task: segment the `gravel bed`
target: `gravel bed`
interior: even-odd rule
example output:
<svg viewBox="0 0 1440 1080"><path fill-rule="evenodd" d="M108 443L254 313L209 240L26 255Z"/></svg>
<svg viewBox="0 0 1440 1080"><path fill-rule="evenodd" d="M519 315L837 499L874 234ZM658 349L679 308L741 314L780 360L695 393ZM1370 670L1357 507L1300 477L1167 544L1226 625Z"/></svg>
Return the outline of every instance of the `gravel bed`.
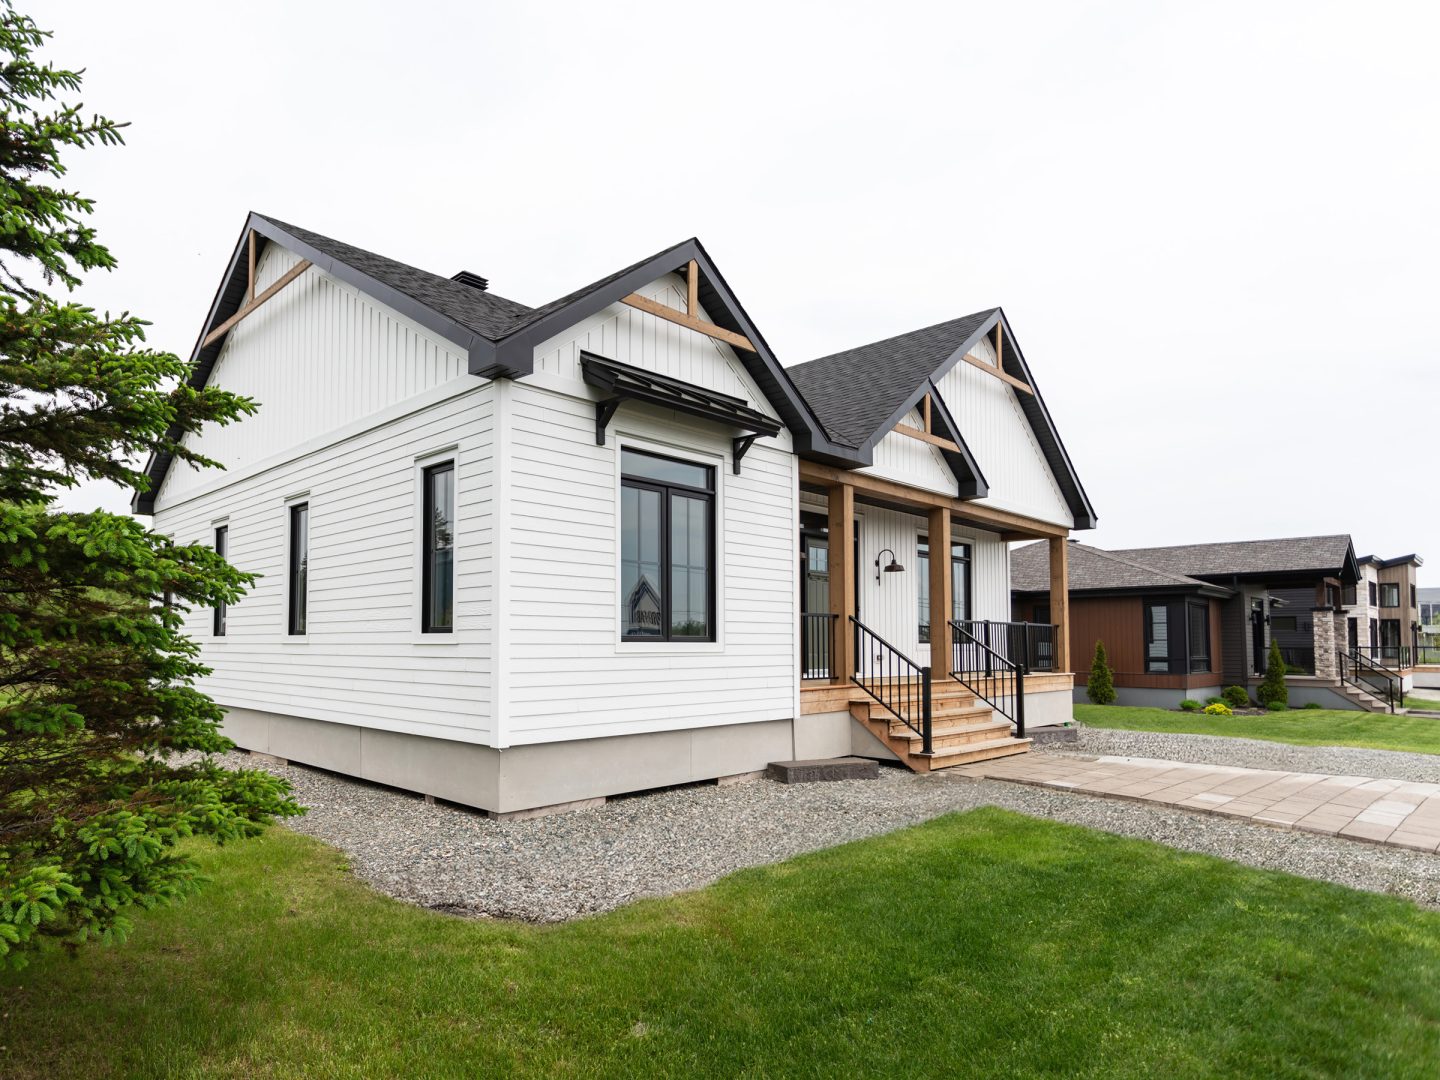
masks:
<svg viewBox="0 0 1440 1080"><path fill-rule="evenodd" d="M1195 763L1337 775L1354 775L1440 784L1440 755L1342 747L1307 747L1260 740L1191 734L1164 733L1081 727L1077 742L1045 745L1039 748L1045 753L1071 753L1156 758Z"/></svg>
<svg viewBox="0 0 1440 1080"><path fill-rule="evenodd" d="M878 780L784 785L761 779L726 787L698 785L612 800L602 807L518 822L497 823L475 812L309 768L263 764L238 753L228 763L268 769L288 778L309 813L287 825L347 851L354 871L381 892L419 905L458 914L554 922L615 908L635 900L695 889L737 870L916 824L944 813L990 805L1377 892L1401 895L1440 908L1440 856L1257 826L1168 808L939 773L922 776L887 767Z"/></svg>

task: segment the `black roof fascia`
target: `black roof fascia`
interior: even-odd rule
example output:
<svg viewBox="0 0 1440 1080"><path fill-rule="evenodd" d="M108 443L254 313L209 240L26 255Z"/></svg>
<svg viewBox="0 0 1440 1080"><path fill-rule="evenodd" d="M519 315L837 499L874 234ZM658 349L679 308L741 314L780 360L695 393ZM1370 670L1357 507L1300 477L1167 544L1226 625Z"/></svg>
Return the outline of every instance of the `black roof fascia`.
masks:
<svg viewBox="0 0 1440 1080"><path fill-rule="evenodd" d="M533 350L541 343L666 274L682 271L693 258L701 271L697 297L715 325L746 337L757 349L754 353L736 347L735 353L795 437L797 451L809 451L837 465L859 465L852 449L832 444L819 423L697 239L691 238L576 297L573 301L521 327L497 342L497 359L508 367L533 362Z"/></svg>
<svg viewBox="0 0 1440 1080"><path fill-rule="evenodd" d="M959 447L959 453L941 447L941 453L958 482L958 495L962 500L984 498L989 495L988 483L971 451L961 435L959 427L952 417L932 381L927 381L922 391L931 395L932 426L938 426L945 435Z"/></svg>
<svg viewBox="0 0 1440 1080"><path fill-rule="evenodd" d="M1232 598L1237 593L1230 588L1206 582L1198 582L1194 585L1188 586L1177 584L1161 585L1111 586L1100 588L1068 588L1069 596L1096 599L1133 596L1138 594L1162 596L1181 595L1195 595L1224 600ZM1023 589L1011 588L1012 598L1025 598L1049 596L1049 589Z"/></svg>

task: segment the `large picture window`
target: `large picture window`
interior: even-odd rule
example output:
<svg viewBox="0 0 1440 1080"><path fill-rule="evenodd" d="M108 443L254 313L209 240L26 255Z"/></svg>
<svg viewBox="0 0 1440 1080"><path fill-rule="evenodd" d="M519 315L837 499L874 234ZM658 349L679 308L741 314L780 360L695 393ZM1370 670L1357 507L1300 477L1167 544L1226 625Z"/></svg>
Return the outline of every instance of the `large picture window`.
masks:
<svg viewBox="0 0 1440 1080"><path fill-rule="evenodd" d="M1170 674L1203 673L1211 671L1211 656L1209 626L1209 605L1203 602L1189 602L1182 600L1154 600L1145 602L1145 672Z"/></svg>
<svg viewBox="0 0 1440 1080"><path fill-rule="evenodd" d="M624 448L621 457L621 571L622 639L637 641L711 641L715 638L714 505L714 468Z"/></svg>
<svg viewBox="0 0 1440 1080"><path fill-rule="evenodd" d="M289 509L289 556L288 634L293 635L303 635L307 633L308 565L308 503L294 504Z"/></svg>
<svg viewBox="0 0 1440 1080"><path fill-rule="evenodd" d="M426 633L450 633L453 629L455 510L454 462L445 462L423 470L422 531L422 603L421 630Z"/></svg>
<svg viewBox="0 0 1440 1080"><path fill-rule="evenodd" d="M958 622L970 619L971 582L970 578L971 556L971 544L963 542L951 542L951 608L950 619ZM930 642L931 626L930 612L929 547L928 536L918 538L917 567L919 642L926 645Z"/></svg>
<svg viewBox="0 0 1440 1080"><path fill-rule="evenodd" d="M226 636L227 628L228 605L222 601L213 608L213 635L217 637ZM227 557L228 541L228 525L221 525L216 528L214 534L214 551L222 557Z"/></svg>

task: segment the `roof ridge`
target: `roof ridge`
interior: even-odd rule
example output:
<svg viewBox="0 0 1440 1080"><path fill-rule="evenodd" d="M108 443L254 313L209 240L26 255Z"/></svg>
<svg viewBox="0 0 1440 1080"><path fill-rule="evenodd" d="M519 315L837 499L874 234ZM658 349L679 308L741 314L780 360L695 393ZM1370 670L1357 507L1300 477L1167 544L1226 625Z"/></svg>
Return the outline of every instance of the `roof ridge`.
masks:
<svg viewBox="0 0 1440 1080"><path fill-rule="evenodd" d="M977 318L985 319L1001 309L997 306L957 316L932 324L859 344L789 366L786 370L792 372L800 368L854 352L858 350L887 344L952 325L956 323Z"/></svg>

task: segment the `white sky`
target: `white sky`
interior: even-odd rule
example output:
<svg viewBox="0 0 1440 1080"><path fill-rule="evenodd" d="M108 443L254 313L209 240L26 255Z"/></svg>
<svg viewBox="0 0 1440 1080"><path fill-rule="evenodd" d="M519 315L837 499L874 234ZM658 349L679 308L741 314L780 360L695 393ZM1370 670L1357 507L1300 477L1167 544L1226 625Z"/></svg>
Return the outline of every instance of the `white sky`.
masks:
<svg viewBox="0 0 1440 1080"><path fill-rule="evenodd" d="M1434 316L1440 288L1440 65L1434 57L1440 10L1427 3L829 4L435 3L18 2L56 37L46 55L59 65L87 67L85 105L131 123L127 147L71 156L70 183L100 200L96 223L121 265L81 294L98 308L130 309L154 321L152 344L188 355L247 211L258 210L446 275L464 267L489 277L494 292L537 305L688 236L698 234L785 365L1002 303L1102 521L1083 541L1115 547L1350 531L1360 553L1429 555L1421 584L1440 584L1440 333ZM69 506L124 508L124 495L92 486L66 498Z"/></svg>

